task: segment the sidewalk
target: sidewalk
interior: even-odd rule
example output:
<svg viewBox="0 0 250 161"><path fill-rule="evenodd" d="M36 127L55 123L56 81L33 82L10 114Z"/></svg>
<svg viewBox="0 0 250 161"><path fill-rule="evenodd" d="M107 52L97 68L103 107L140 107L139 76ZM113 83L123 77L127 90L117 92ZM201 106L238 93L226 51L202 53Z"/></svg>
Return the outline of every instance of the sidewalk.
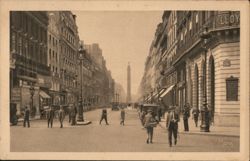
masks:
<svg viewBox="0 0 250 161"><path fill-rule="evenodd" d="M184 131L184 127L183 120L184 119L180 118L180 122L178 124L179 127L178 130L180 134L195 135L203 135L220 136L238 137L240 136L240 127L232 127L214 126L210 126L210 132L200 132L200 120L197 127L195 127L194 119L193 121L191 118L188 120L189 126L189 131L187 132ZM160 123L162 127L166 127L166 120L162 118Z"/></svg>

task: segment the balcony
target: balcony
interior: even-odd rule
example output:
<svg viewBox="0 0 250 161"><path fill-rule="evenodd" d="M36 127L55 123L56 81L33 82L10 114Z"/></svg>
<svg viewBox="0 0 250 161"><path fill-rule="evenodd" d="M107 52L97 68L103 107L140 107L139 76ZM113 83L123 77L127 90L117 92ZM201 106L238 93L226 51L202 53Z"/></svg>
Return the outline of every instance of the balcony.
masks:
<svg viewBox="0 0 250 161"><path fill-rule="evenodd" d="M48 66L40 63L31 59L28 58L22 55L16 54L16 53L12 55L15 60L15 65L20 67L24 69L30 70L39 73L37 74L48 75L46 76L50 75L50 70Z"/></svg>

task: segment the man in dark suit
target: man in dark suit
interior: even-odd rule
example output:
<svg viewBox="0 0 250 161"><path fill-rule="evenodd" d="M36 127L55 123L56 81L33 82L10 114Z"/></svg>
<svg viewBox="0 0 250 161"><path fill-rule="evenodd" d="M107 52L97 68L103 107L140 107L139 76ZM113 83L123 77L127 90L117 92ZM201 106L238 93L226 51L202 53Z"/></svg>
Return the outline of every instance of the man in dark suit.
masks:
<svg viewBox="0 0 250 161"><path fill-rule="evenodd" d="M188 120L190 116L190 109L188 104L184 106L183 117L184 127L184 131L189 131L189 129Z"/></svg>
<svg viewBox="0 0 250 161"><path fill-rule="evenodd" d="M70 119L71 117L70 121L71 119L71 124L72 126L76 125L76 121L77 109L76 105L72 104L70 106Z"/></svg>
<svg viewBox="0 0 250 161"><path fill-rule="evenodd" d="M58 113L59 117L60 124L60 128L63 128L63 121L65 117L65 113L64 110L62 106L60 106L60 109Z"/></svg>
<svg viewBox="0 0 250 161"><path fill-rule="evenodd" d="M49 110L47 112L47 117L48 127L49 129L49 124L52 129L53 125L54 113L54 110L52 106L50 106Z"/></svg>
<svg viewBox="0 0 250 161"><path fill-rule="evenodd" d="M179 115L176 111L176 108L173 106L171 106L168 111L166 122L166 127L168 131L168 136L169 144L170 148L172 145L172 134L174 137L174 141L175 139L174 143L176 146L177 142L177 135L178 129Z"/></svg>
<svg viewBox="0 0 250 161"><path fill-rule="evenodd" d="M106 123L106 125L110 125L109 124L107 121L107 110L104 108L102 111L102 113L101 118L99 123L100 125L103 119L104 119Z"/></svg>
<svg viewBox="0 0 250 161"><path fill-rule="evenodd" d="M26 127L26 121L28 125L28 129L30 126L29 118L30 114L30 111L28 107L26 106L25 105L24 116L24 121L23 126Z"/></svg>

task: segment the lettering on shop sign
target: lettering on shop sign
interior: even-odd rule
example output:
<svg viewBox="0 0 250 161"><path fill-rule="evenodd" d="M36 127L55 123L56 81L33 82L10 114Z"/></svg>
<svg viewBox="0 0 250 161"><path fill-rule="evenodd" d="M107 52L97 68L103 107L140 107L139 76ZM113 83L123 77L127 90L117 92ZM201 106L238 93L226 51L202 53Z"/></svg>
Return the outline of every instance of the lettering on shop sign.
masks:
<svg viewBox="0 0 250 161"><path fill-rule="evenodd" d="M229 59L225 59L223 62L223 67L230 67L231 65L231 61Z"/></svg>
<svg viewBox="0 0 250 161"><path fill-rule="evenodd" d="M216 25L218 26L233 25L238 25L240 21L240 16L239 12L235 12L231 14L221 14L217 16Z"/></svg>
<svg viewBox="0 0 250 161"><path fill-rule="evenodd" d="M11 95L12 93L11 97L11 101L14 102L20 102L21 98L20 88L13 88L11 92L12 92Z"/></svg>

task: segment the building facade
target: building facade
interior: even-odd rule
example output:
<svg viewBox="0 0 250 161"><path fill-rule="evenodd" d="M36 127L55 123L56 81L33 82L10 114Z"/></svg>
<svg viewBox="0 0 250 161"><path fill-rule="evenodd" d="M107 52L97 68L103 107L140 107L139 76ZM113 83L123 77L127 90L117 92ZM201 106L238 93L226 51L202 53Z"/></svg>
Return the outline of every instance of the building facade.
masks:
<svg viewBox="0 0 250 161"><path fill-rule="evenodd" d="M113 79L109 78L111 77L110 73L111 74L108 70L106 66L106 62L102 54L102 50L101 49L97 43L94 43L89 45L85 43L84 48L85 48L87 53L89 54L92 61L92 66L93 72L91 84L93 90L93 94L91 97L92 102L93 100L93 105L100 107L104 106L109 105L111 100L110 98L113 98L114 92L114 83Z"/></svg>
<svg viewBox="0 0 250 161"><path fill-rule="evenodd" d="M144 101L153 100L155 96L159 96L166 95L166 101L171 105L176 105L181 112L185 104L189 104L194 108L201 110L205 108L204 104L207 104L207 107L211 114L211 120L215 125L232 126L239 126L240 97L239 93L240 85L240 53L239 49L240 31L240 13L235 11L164 11L162 21L157 27L155 36L150 49L149 55L146 61L144 75L141 82L141 98L144 97ZM167 93L173 91L168 98ZM161 89L165 88L166 92Z"/></svg>
<svg viewBox="0 0 250 161"><path fill-rule="evenodd" d="M48 48L47 52L48 54L47 58L48 62L48 65L50 69L51 77L51 88L49 89L49 93L51 97L51 103L54 105L59 105L60 103L60 68L61 70L60 63L60 58L61 54L60 47L59 41L60 43L60 31L59 29L60 13L56 11L51 11L47 12L49 20L48 30L47 34L48 40Z"/></svg>
<svg viewBox="0 0 250 161"><path fill-rule="evenodd" d="M69 11L60 11L59 13L60 19L58 23L59 27L60 38L59 45L60 55L59 59L60 63L60 69L58 69L60 73L61 82L60 83L60 103L63 104L68 105L66 104L71 104L78 101L77 99L78 97L79 90L77 87L77 74L79 70L79 55L78 51L80 42L78 34L78 29L76 23L76 15Z"/></svg>
<svg viewBox="0 0 250 161"><path fill-rule="evenodd" d="M178 88L184 88L183 93L179 92L179 96L178 99L183 101L183 104L189 103L195 108L202 110L204 102L206 102L209 110L211 112L212 120L216 125L224 125L239 126L239 120L240 102L239 98L240 80L239 76L240 72L240 53L239 49L240 31L240 13L232 11L204 11L196 12L184 11L179 13L178 22L177 36L179 40L177 50L177 54L174 61L174 66L176 67L178 75ZM208 39L203 40L200 35L206 31L210 35Z"/></svg>
<svg viewBox="0 0 250 161"><path fill-rule="evenodd" d="M46 12L41 12L11 11L10 14L10 65L10 99L11 105L15 106L19 115L26 105L31 108L31 116L39 115L40 111L40 107L47 102L39 101L45 98L49 98L48 91L51 86L51 81L50 72L49 68L47 64L47 39L48 21L48 17Z"/></svg>

